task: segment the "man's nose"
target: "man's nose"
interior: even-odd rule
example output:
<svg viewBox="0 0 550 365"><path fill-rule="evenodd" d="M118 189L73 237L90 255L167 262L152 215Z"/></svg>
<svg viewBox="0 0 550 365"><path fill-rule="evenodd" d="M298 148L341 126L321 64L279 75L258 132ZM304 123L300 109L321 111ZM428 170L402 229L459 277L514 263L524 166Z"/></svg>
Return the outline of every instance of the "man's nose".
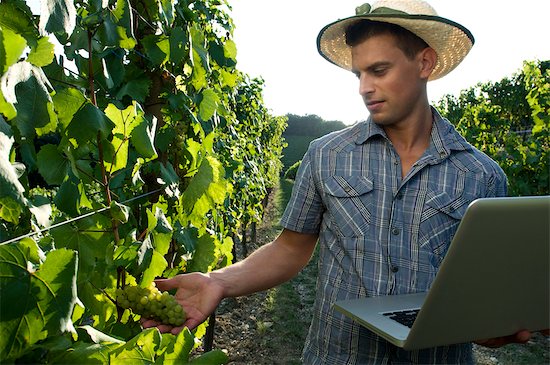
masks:
<svg viewBox="0 0 550 365"><path fill-rule="evenodd" d="M360 95L364 96L370 94L374 92L374 84L372 78L365 74L361 74L359 78L359 91Z"/></svg>

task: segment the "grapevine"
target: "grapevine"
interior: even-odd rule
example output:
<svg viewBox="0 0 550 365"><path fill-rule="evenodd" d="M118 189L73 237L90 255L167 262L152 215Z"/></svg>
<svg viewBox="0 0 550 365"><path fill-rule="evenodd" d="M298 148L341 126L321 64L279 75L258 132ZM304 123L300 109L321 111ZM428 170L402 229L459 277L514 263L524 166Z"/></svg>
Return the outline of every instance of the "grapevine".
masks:
<svg viewBox="0 0 550 365"><path fill-rule="evenodd" d="M125 309L131 309L135 314L139 314L144 318L150 318L164 324L168 324L174 326L181 326L184 322L186 318L186 313L173 296L166 291L162 292L157 289L153 282L149 287L144 288L137 286L127 286L117 289L116 294L117 305Z"/></svg>

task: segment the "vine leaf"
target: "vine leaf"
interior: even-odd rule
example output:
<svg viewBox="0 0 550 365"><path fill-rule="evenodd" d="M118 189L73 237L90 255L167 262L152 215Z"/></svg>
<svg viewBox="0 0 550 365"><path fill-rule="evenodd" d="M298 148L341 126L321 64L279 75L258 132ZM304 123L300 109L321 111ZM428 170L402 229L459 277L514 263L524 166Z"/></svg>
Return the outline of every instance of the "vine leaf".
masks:
<svg viewBox="0 0 550 365"><path fill-rule="evenodd" d="M163 353L156 359L158 363L166 365L175 365L187 362L191 351L194 345L194 337L188 328L184 328L175 338L170 334L162 334L163 340L170 341L164 349Z"/></svg>
<svg viewBox="0 0 550 365"><path fill-rule="evenodd" d="M54 202L58 209L73 216L75 216L79 214L82 208L91 208L91 202L87 199L82 181L70 174L68 178L61 184L54 199Z"/></svg>
<svg viewBox="0 0 550 365"><path fill-rule="evenodd" d="M3 29L0 26L0 73L3 73L20 58L27 44L24 38L16 33L7 28Z"/></svg>
<svg viewBox="0 0 550 365"><path fill-rule="evenodd" d="M113 138L111 142L112 148L107 151L113 152L105 155L105 168L111 173L117 171L126 167L128 159L129 142L131 134L135 127L139 125L143 122L143 112L138 108L135 102L123 110L118 109L115 105L109 104L105 111L105 115L114 123Z"/></svg>
<svg viewBox="0 0 550 365"><path fill-rule="evenodd" d="M76 10L72 0L41 0L41 13L39 26L40 30L61 35L71 35L76 25Z"/></svg>
<svg viewBox="0 0 550 365"><path fill-rule="evenodd" d="M82 92L75 88L64 88L56 90L56 94L52 98L54 105L55 110L58 116L59 123L65 130L73 118L75 114L83 105L86 101L86 99Z"/></svg>
<svg viewBox="0 0 550 365"><path fill-rule="evenodd" d="M212 350L192 359L189 363L191 365L199 365L204 364L217 365L226 364L229 360L228 356L224 352L220 350Z"/></svg>
<svg viewBox="0 0 550 365"><path fill-rule="evenodd" d="M2 320L2 335L0 339L0 359L15 359L22 355L29 346L44 338L68 331L74 331L71 317L74 306L77 302L76 287L77 254L72 250L60 249L49 252L44 263L35 270L33 266L28 264L29 260L29 250L24 250L25 246L9 245L0 246L0 312Z"/></svg>
<svg viewBox="0 0 550 365"><path fill-rule="evenodd" d="M56 145L48 144L41 148L37 155L37 163L39 172L48 184L53 185L61 185L66 178L68 169L70 166L69 162L58 149Z"/></svg>
<svg viewBox="0 0 550 365"><path fill-rule="evenodd" d="M35 47L31 47L31 51L27 59L27 61L38 67L46 66L53 62L54 54L54 44L50 42L48 37L41 37L37 43Z"/></svg>
<svg viewBox="0 0 550 365"><path fill-rule="evenodd" d="M100 258L104 259L107 248L111 241L110 236L105 232L112 227L110 219L102 215L96 214L95 216L84 218L76 222L74 227L68 224L52 229L51 233L54 239L56 247L71 249L79 252L81 272L90 272L90 268L96 266L96 259Z"/></svg>
<svg viewBox="0 0 550 365"><path fill-rule="evenodd" d="M19 176L16 167L12 165L10 158L10 154L14 141L10 126L4 121L0 114L0 192L0 197L9 199L18 204L24 204L25 200L23 193L25 190L23 186L18 180ZM14 219L7 219L2 212L2 202L0 202L0 217L9 221L14 222Z"/></svg>
<svg viewBox="0 0 550 365"><path fill-rule="evenodd" d="M115 125L103 112L91 103L87 103L76 112L67 128L68 136L76 141L77 145L83 145L90 142L95 142L99 132L99 134L102 139L106 139L111 132Z"/></svg>
<svg viewBox="0 0 550 365"><path fill-rule="evenodd" d="M220 100L218 96L214 90L209 88L202 91L201 95L202 99L199 105L199 116L204 122L208 120L213 116L217 109Z"/></svg>
<svg viewBox="0 0 550 365"><path fill-rule="evenodd" d="M109 363L112 365L125 365L129 363L151 364L155 364L156 350L159 346L162 338L160 333L157 328L149 328L140 333L130 340L124 345L111 352L109 355Z"/></svg>
<svg viewBox="0 0 550 365"><path fill-rule="evenodd" d="M17 115L14 119L15 123L23 136L29 138L34 137L35 133L41 134L54 129L57 124L57 119L53 111L53 105L48 89L52 88L42 69L35 66L30 63L23 61L15 64L11 66L2 78L1 87L2 92L6 101L15 105L17 111ZM42 131L38 130L34 130L43 127Z"/></svg>
<svg viewBox="0 0 550 365"><path fill-rule="evenodd" d="M131 49L135 47L136 43L133 34L133 23L130 4L129 0L117 0L115 9L109 11L103 19L102 23L98 30L98 35L100 43L106 48L109 47L119 47L125 49Z"/></svg>
<svg viewBox="0 0 550 365"><path fill-rule="evenodd" d="M157 123L157 119L153 116L151 121L149 121L144 117L139 119L137 124L132 131L131 136L131 141L137 152L143 157L149 159L153 159L157 157L157 153L155 148L154 141L156 131Z"/></svg>

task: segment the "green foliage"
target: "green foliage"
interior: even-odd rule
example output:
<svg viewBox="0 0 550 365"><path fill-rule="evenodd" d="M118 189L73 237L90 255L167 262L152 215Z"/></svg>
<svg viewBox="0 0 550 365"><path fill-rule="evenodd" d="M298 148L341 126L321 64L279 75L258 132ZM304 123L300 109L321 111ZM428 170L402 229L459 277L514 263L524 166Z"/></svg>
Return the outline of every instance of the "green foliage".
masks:
<svg viewBox="0 0 550 365"><path fill-rule="evenodd" d="M233 239L242 226L262 217L262 201L279 176L286 118L272 116L262 102L262 80L252 80L236 69L236 45L232 39L233 27L226 1L150 1L120 0L105 2L92 1L50 0L36 18L23 0L5 0L0 3L0 236L0 242L1 320L0 361L78 363L85 359L95 363L127 363L136 359L143 363L227 363L227 356L217 350L193 359L189 355L206 330L204 325L176 336L159 333L156 329L141 331L138 315L116 305L115 290L126 284L146 287L158 276L169 277L183 272L211 270L231 264ZM53 36L63 45L63 55L54 56ZM12 239L34 232L33 239Z"/></svg>
<svg viewBox="0 0 550 365"><path fill-rule="evenodd" d="M287 169L284 174L284 178L288 179L295 180L297 172L300 166L302 161L300 160L299 160Z"/></svg>
<svg viewBox="0 0 550 365"><path fill-rule="evenodd" d="M345 123L338 121L326 121L316 115L296 116L298 115L288 114L288 125L283 134L288 145L284 150L282 159L283 169L288 169L303 157L311 141L334 131L340 130L346 127Z"/></svg>
<svg viewBox="0 0 550 365"><path fill-rule="evenodd" d="M331 132L345 128L346 126L342 121L326 121L316 115L310 115L300 116L292 114L288 114L288 126L283 134L287 136L291 135L296 136L307 136L312 137L312 139L321 137Z"/></svg>
<svg viewBox="0 0 550 365"><path fill-rule="evenodd" d="M520 195L545 195L550 194L549 162L550 136L550 61L525 61L522 71L495 83L480 84L467 90L462 91L458 98L448 95L440 101L438 107L449 120L456 124L457 128L468 141L494 159L503 169L509 178L509 194L513 196Z"/></svg>

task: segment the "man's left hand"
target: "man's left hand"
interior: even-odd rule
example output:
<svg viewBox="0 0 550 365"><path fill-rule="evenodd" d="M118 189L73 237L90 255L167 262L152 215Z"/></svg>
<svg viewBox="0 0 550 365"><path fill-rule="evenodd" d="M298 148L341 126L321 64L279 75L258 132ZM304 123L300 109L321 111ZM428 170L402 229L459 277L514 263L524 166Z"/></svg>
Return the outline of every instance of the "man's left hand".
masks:
<svg viewBox="0 0 550 365"><path fill-rule="evenodd" d="M502 347L502 346L513 343L519 343L521 344L526 343L531 339L532 333L526 330L522 330L524 331L520 331L513 335L481 340L473 341L477 344L485 347L494 348ZM550 335L550 330L546 329L548 330L539 331L547 336Z"/></svg>

